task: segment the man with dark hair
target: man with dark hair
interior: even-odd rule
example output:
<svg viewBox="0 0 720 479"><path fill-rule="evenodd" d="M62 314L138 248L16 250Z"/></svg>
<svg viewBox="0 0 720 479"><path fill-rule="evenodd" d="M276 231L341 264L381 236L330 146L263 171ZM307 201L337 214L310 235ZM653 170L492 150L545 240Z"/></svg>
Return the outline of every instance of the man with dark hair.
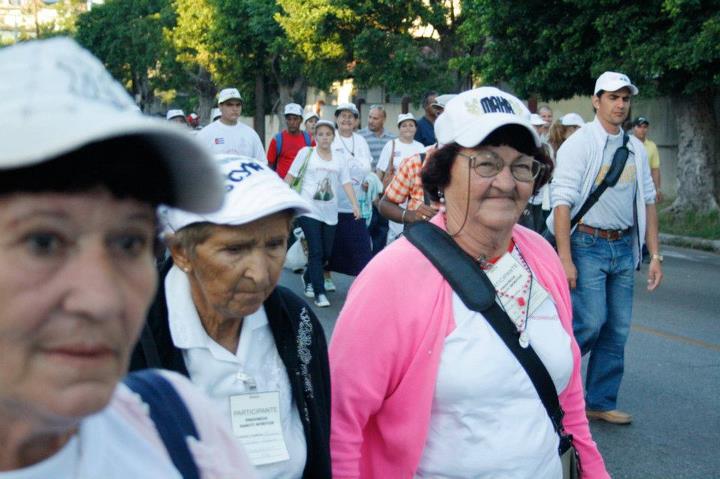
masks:
<svg viewBox="0 0 720 479"><path fill-rule="evenodd" d="M434 124L437 117L437 110L433 105L438 95L437 91L429 91L424 96L422 105L425 111L425 115L417 122L417 130L414 139L425 146L429 146L436 143L436 139L434 129Z"/></svg>
<svg viewBox="0 0 720 479"><path fill-rule="evenodd" d="M308 132L299 130L303 117L303 109L298 103L290 103L284 106L284 115L286 122L286 129L274 136L270 143L267 153L267 158L268 164L280 177L284 179L298 152L305 146L313 146L314 142Z"/></svg>
<svg viewBox="0 0 720 479"><path fill-rule="evenodd" d="M633 133L643 144L646 150L651 174L656 190L656 201L658 202L662 201L660 167L660 159L657 145L651 140L647 136L649 128L649 121L646 117L638 116L633 123Z"/></svg>
<svg viewBox="0 0 720 479"><path fill-rule="evenodd" d="M661 265L663 258L659 250L657 213L655 203L655 190L648 166L645 149L638 139L624 132L621 127L629 112L631 97L639 91L623 73L605 72L597 79L592 102L596 115L594 121L583 126L565 141L558 151L551 190L552 212L546 223L556 236L557 248L571 290L575 336L583 355L590 353L586 381L587 417L615 424L630 424L633 416L617 409L617 399L624 368L624 348L629 333L632 314L634 270L639 268L642 246L646 241L651 257L648 273L647 287L650 292L659 286L663 275ZM578 212L592 191L601 183L615 161L616 153L618 159L627 158L617 183L606 190L580 220L578 225L571 230L571 220Z"/></svg>

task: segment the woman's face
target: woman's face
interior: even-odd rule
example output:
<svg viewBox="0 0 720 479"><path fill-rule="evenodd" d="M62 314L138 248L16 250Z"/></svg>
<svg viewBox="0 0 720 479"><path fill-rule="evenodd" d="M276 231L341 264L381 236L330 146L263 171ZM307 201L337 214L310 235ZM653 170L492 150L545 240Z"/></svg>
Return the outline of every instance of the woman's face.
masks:
<svg viewBox="0 0 720 479"><path fill-rule="evenodd" d="M350 136L355 126L355 118L352 112L346 110L342 110L337 117L338 131L344 136Z"/></svg>
<svg viewBox="0 0 720 479"><path fill-rule="evenodd" d="M154 207L131 199L118 200L103 188L95 191L69 194L53 193L20 193L0 197L0 356L0 409L63 424L98 411L107 404L119 380L126 372L129 355L145 319L147 309L154 295L157 281L152 247L156 224Z"/></svg>
<svg viewBox="0 0 720 479"><path fill-rule="evenodd" d="M287 239L289 233L291 216L286 212L279 212L244 225L233 226L215 225L208 239L195 246L194 252L185 251L179 246L172 246L172 253L175 263L186 272L189 278L194 302L202 318L207 314L226 319L240 319L257 311L276 286L285 260Z"/></svg>
<svg viewBox="0 0 720 479"><path fill-rule="evenodd" d="M415 135L417 129L415 121L411 120L406 120L399 125L399 135L401 139L407 142L412 141Z"/></svg>
<svg viewBox="0 0 720 479"><path fill-rule="evenodd" d="M528 156L509 146L492 146L473 149L464 148L459 151L464 155L474 156L478 162L500 158L506 166L494 177L483 177L470 167L470 160L461 154L456 157L451 168L450 183L444 190L448 222L457 228L462 225L467 212L467 222L464 228L471 234L479 229L489 229L495 231L508 231L517 221L532 193L533 182L518 181L512 175L509 167L512 163L524 159Z"/></svg>
<svg viewBox="0 0 720 479"><path fill-rule="evenodd" d="M312 117L305 122L305 127L307 131L311 134L315 134L315 125L317 124L318 120L317 118L313 117Z"/></svg>
<svg viewBox="0 0 720 479"><path fill-rule="evenodd" d="M316 129L315 138L316 143L319 148L324 149L329 149L331 145L334 138L335 132L331 127L325 125L321 125L320 127Z"/></svg>

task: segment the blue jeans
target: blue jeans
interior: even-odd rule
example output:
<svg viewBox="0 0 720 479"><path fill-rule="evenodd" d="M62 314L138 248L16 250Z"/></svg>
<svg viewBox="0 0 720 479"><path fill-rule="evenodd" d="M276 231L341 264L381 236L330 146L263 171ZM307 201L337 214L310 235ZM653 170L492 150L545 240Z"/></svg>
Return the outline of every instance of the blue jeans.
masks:
<svg viewBox="0 0 720 479"><path fill-rule="evenodd" d="M631 237L625 237L612 241L600 238L588 233L576 231L571 235L571 253L577 272L577 286L572 292L574 333L582 354L590 353L586 381L586 404L588 409L604 411L616 409L617 397L624 369L624 348L629 332L632 313L634 278L634 264Z"/></svg>
<svg viewBox="0 0 720 479"><path fill-rule="evenodd" d="M316 299L319 294L325 294L323 268L331 256L334 241L336 225L330 225L315 219L303 216L301 216L296 220L302 229L308 245L308 266L303 275L304 281L312 284Z"/></svg>
<svg viewBox="0 0 720 479"><path fill-rule="evenodd" d="M372 216L370 224L368 227L368 231L372 240L372 256L374 257L378 253L386 246L389 227L388 220L383 217L374 205L372 207Z"/></svg>

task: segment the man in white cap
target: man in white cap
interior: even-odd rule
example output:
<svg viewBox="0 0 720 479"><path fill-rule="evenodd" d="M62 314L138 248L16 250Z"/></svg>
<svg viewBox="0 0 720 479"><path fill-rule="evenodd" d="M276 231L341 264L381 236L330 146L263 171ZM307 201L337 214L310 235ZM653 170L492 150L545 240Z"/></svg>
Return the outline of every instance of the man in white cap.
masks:
<svg viewBox="0 0 720 479"><path fill-rule="evenodd" d="M221 114L220 119L208 125L197 134L197 138L203 143L209 147L213 154L230 154L241 155L254 158L261 164L267 164L263 145L257 133L239 120L242 110L243 100L237 88L227 88L220 91L218 98L218 107Z"/></svg>
<svg viewBox="0 0 720 479"><path fill-rule="evenodd" d="M571 289L573 309L574 332L582 353L590 353L586 382L587 417L615 424L630 424L633 416L617 409L617 398L624 368L624 348L629 332L632 315L634 271L640 264L642 246L645 242L651 254L647 285L649 291L656 290L662 279L661 256L659 248L655 190L648 166L645 149L638 139L622 131L622 125L628 115L631 99L639 91L625 74L605 71L596 81L592 103L596 113L595 119L568 138L557 152L557 162L551 190L552 212L546 223L556 236L557 248ZM571 222L594 189L598 186L609 171L616 155L627 160L616 184L604 191L594 206L585 213L575 228L571 228Z"/></svg>
<svg viewBox="0 0 720 479"><path fill-rule="evenodd" d="M183 110L179 109L169 109L166 114L166 119L167 121L189 126L185 115Z"/></svg>
<svg viewBox="0 0 720 479"><path fill-rule="evenodd" d="M306 146L313 146L314 142L308 132L299 130L303 117L303 109L298 103L290 103L284 106L284 114L287 128L282 131L273 137L267 151L267 161L269 166L276 171L279 176L284 179L298 152L302 148Z"/></svg>

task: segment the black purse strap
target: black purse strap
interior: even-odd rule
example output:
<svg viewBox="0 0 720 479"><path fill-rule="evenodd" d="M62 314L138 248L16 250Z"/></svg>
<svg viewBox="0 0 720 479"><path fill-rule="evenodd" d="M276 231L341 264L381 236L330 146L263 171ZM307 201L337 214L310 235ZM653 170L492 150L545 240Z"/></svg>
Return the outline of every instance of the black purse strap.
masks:
<svg viewBox="0 0 720 479"><path fill-rule="evenodd" d="M600 184L588 197L571 221L570 228L571 230L599 199L606 189L615 185L621 173L624 169L629 153L627 146L629 139L628 133L624 133L622 146L615 151L611 165L607 173Z"/></svg>
<svg viewBox="0 0 720 479"><path fill-rule="evenodd" d="M447 281L463 302L469 309L482 313L488 322L524 368L535 388L557 433L562 437L564 433L562 424L563 412L558 399L558 395L549 373L532 347L522 348L519 343L519 336L513 323L495 300L497 292L487 276L476 262L444 231L433 224L426 222L417 222L406 228L405 237L426 256Z"/></svg>

